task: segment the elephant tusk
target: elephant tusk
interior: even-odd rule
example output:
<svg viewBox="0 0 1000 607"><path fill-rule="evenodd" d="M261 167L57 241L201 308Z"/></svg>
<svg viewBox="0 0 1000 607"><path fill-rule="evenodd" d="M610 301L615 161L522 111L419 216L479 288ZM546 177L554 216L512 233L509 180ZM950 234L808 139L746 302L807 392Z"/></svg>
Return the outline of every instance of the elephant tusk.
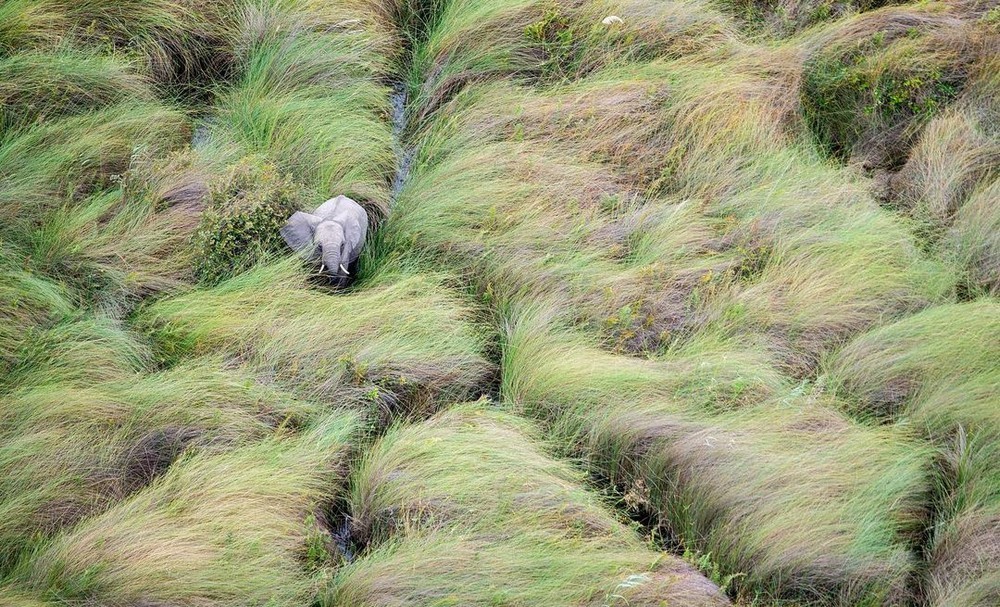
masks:
<svg viewBox="0 0 1000 607"><path fill-rule="evenodd" d="M344 274L345 275L350 276L349 271L341 264L339 267L339 268Z"/></svg>

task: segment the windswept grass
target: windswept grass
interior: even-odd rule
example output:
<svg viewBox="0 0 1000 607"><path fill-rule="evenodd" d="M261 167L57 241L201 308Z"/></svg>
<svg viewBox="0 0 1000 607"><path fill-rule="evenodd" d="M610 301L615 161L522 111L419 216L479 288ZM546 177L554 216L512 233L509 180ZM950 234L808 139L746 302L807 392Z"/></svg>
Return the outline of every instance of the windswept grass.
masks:
<svg viewBox="0 0 1000 607"><path fill-rule="evenodd" d="M707 323L727 332L765 334L791 373L809 375L823 352L847 336L871 326L885 314L900 314L940 300L954 284L942 265L923 260L910 232L866 194L862 186L794 147L781 151L768 150L766 133L781 138L781 125L765 115L750 115L725 138L714 116L732 105L684 64L651 68L640 77L655 82L654 74L677 81L676 93L661 100L646 93L598 120L588 117L589 89L576 86L545 96L494 86L458 99L438 113L456 117L425 133L410 181L401 194L392 231L401 246L425 247L454 258L463 268L475 263L492 289L516 279L516 287L588 292L581 307L598 325L627 309L633 323L624 332L652 334L638 347L655 352ZM618 171L613 158L629 158L641 165L647 156L661 176L644 193L628 180L633 166ZM681 216L697 218L684 224L682 252L640 237L643 230L662 235L668 225L676 231L679 203L693 205ZM489 109L497 93L525 111L491 121ZM641 136L646 148L615 150L627 115L627 136ZM745 162L733 162L732 153L745 154ZM602 91L615 83L596 81ZM761 98L762 112L773 102ZM497 142L484 147L484 135Z"/></svg>
<svg viewBox="0 0 1000 607"><path fill-rule="evenodd" d="M310 597L311 584L303 564L311 529L306 519L341 490L339 469L354 427L352 416L337 413L299 437L280 437L220 454L198 454L182 459L154 484L102 514L92 518L39 550L14 576L23 587L50 601L99 601L110 605L148 601L212 605L240 605L248 602L278 605L297 605Z"/></svg>
<svg viewBox="0 0 1000 607"><path fill-rule="evenodd" d="M52 47L68 40L78 44L109 52L129 55L144 65L144 69L163 82L186 80L201 72L222 66L213 63L211 51L218 35L218 19L232 5L228 2L208 3L191 0L126 0L122 1L88 0L73 2L62 0L12 0L5 3L0 16L0 51L9 51L27 47Z"/></svg>
<svg viewBox="0 0 1000 607"><path fill-rule="evenodd" d="M0 473L0 603L26 607L62 605L128 607L523 605L821 607L991 607L1000 600L997 362L1000 358L997 61L997 9L989 2L641 0L152 0L8 0L0 4ZM288 216L340 193L362 202L373 227L353 286L334 290L287 250L276 230Z"/></svg>
<svg viewBox="0 0 1000 607"><path fill-rule="evenodd" d="M158 477L185 449L197 447L216 451L270 434L276 426L301 424L318 410L315 405L297 400L273 388L261 385L240 372L224 371L220 360L190 362L173 370L139 377L125 373L121 379L109 381L67 381L22 389L7 395L0 404L5 420L0 460L5 494L17 497L3 501L1 533L4 549L0 556L4 562L47 535L108 507Z"/></svg>
<svg viewBox="0 0 1000 607"><path fill-rule="evenodd" d="M821 605L904 604L917 598L911 582L920 570L915 550L931 507L933 448L901 428L871 428L835 411L844 405L814 379L824 357L854 335L949 299L957 286L946 259L929 259L909 224L868 194L869 183L827 163L812 148L796 89L816 52L832 52L818 32L778 48L749 51L732 46L719 53L574 74L566 83L543 86L527 67L503 72L478 69L419 120L413 173L401 194L383 244L417 263L445 263L471 277L484 301L505 325L501 371L505 396L553 429L572 452L651 508L688 548L714 554L725 572L746 574L738 583L741 596L801 600ZM966 23L939 7L927 8L927 23L945 22L965 32ZM563 16L550 14L538 30L556 35L571 30ZM553 323L569 325L601 339L580 340L552 330ZM657 362L631 361L608 351L652 356ZM891 17L872 15L859 31ZM549 57L535 58L535 69L545 72ZM422 82L436 84L436 67ZM945 34L927 27L934 41ZM472 25L455 24L456 35ZM871 129L885 137L884 124Z"/></svg>
<svg viewBox="0 0 1000 607"><path fill-rule="evenodd" d="M310 289L296 262L264 266L212 289L204 289L158 302L143 313L143 322L153 329L160 355L167 361L188 356L216 352L309 398L355 398L362 396L373 407L389 407L394 413L428 410L454 400L473 396L489 372L489 364L479 355L484 342L470 327L470 311L432 277L383 275L352 294L335 297Z"/></svg>
<svg viewBox="0 0 1000 607"><path fill-rule="evenodd" d="M972 298L981 294L1000 295L1000 228L1000 213L995 202L1000 194L1000 178L997 178L973 192L968 201L956 215L956 219L946 233L941 244L942 256L950 260L961 277L961 283L968 297Z"/></svg>
<svg viewBox="0 0 1000 607"><path fill-rule="evenodd" d="M908 7L890 8L865 14L815 35L806 45L810 53L805 69L802 92L805 117L819 144L834 157L860 163L869 168L901 166L924 124L958 95L978 62L992 62L998 38L995 26L976 20L963 18L961 7L933 3L918 11Z"/></svg>
<svg viewBox="0 0 1000 607"><path fill-rule="evenodd" d="M27 225L68 197L77 199L110 186L112 176L124 174L136 153L163 153L180 144L186 129L186 122L178 112L164 106L127 102L89 113L48 122L27 130L8 130L0 139L0 164L3 168L1 203L11 219L2 227L5 237L20 240Z"/></svg>
<svg viewBox="0 0 1000 607"><path fill-rule="evenodd" d="M0 132L20 126L27 126L66 115L77 114L93 109L97 109L130 99L148 101L154 96L146 81L123 61L98 54L86 54L67 47L59 52L38 52L20 53L0 59L0 101L3 107L0 117Z"/></svg>
<svg viewBox="0 0 1000 607"><path fill-rule="evenodd" d="M1000 316L997 302L987 298L977 302L938 307L863 336L848 345L831 360L830 373L835 383L845 391L854 407L864 413L888 415L917 427L949 452L943 466L942 496L937 523L928 552L930 566L927 589L931 605L988 605L1000 596L1000 556L995 548L998 542L997 523L1000 512L1000 455L996 447L1000 434L1000 411L996 408L1000 371L996 362L1000 357Z"/></svg>
<svg viewBox="0 0 1000 607"><path fill-rule="evenodd" d="M865 335L850 343L832 359L830 374L856 404L858 411L878 415L917 415L921 417L948 415L938 407L924 409L919 402L931 389L939 389L953 382L976 381L981 375L996 376L1000 344L995 338L1000 330L1000 316L997 302L987 298L974 303L940 306ZM995 419L996 411L986 402L980 404L955 402L952 406L959 417L949 425L961 423L968 428L978 427L987 419ZM970 407L961 415L956 408Z"/></svg>
<svg viewBox="0 0 1000 607"><path fill-rule="evenodd" d="M422 424L390 432L372 448L352 480L351 501L354 531L373 544L358 560L344 567L332 581L325 605L463 604L658 605L667 602L696 606L729 604L711 583L678 558L660 554L643 547L631 529L618 521L597 498L580 486L584 480L575 469L547 457L535 446L538 436L523 420L469 406L453 408Z"/></svg>
<svg viewBox="0 0 1000 607"><path fill-rule="evenodd" d="M906 537L919 531L931 453L898 431L866 429L832 412L824 398L779 385L772 386L736 355L695 351L658 363L622 359L564 335L545 333L537 316L529 313L511 320L505 364L505 395L527 413L547 420L569 448L590 461L590 465L653 510L687 547L714 554L726 571L746 574L735 583L750 595L810 598L821 604L900 604L907 600L905 584L915 565Z"/></svg>
<svg viewBox="0 0 1000 607"><path fill-rule="evenodd" d="M247 154L262 154L303 183L324 195L349 194L383 213L388 202L388 187L394 163L388 118L390 112L387 88L378 81L391 66L385 55L375 54L392 43L366 27L371 19L346 19L330 8L308 3L298 9L276 3L250 6L238 14L231 37L238 42L233 85L220 92L210 131L210 146L204 154L218 158L236 159ZM305 28L300 19L312 24Z"/></svg>

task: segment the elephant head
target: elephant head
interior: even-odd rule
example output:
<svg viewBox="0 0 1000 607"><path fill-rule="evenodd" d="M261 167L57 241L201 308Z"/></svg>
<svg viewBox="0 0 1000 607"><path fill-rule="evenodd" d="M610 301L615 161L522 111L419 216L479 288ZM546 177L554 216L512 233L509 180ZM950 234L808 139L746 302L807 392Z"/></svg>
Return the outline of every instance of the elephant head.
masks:
<svg viewBox="0 0 1000 607"><path fill-rule="evenodd" d="M353 261L350 257L350 253L343 225L333 221L322 221L316 228L314 238L322 264L322 270L338 277L346 277L350 275L346 266Z"/></svg>
<svg viewBox="0 0 1000 607"><path fill-rule="evenodd" d="M359 257L365 242L368 225L367 214L359 204L344 196L339 196L326 202L312 213L295 212L279 231L287 244L310 262L321 264L321 271L332 276L338 284L346 284L350 277L350 267Z"/></svg>
<svg viewBox="0 0 1000 607"><path fill-rule="evenodd" d="M280 230L281 235L290 248L303 255L310 260L314 260L316 251L314 239L314 234L317 226L322 222L322 218L309 213L295 212Z"/></svg>
<svg viewBox="0 0 1000 607"><path fill-rule="evenodd" d="M343 226L344 233L348 246L348 253L351 258L347 261L354 261L360 254L365 242L368 226L368 216L363 207L353 200L345 196L341 195L327 201L315 210L313 214L327 221L333 221Z"/></svg>

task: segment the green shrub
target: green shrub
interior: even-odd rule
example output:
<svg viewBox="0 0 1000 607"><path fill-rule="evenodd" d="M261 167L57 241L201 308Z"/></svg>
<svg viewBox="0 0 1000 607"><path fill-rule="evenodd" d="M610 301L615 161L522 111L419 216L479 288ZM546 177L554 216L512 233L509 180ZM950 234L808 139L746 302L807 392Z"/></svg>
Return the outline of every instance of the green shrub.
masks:
<svg viewBox="0 0 1000 607"><path fill-rule="evenodd" d="M297 203L304 195L304 189L288 176L279 172L275 166L258 157L248 157L235 164L224 177L211 184L208 203L199 229L195 236L195 244L199 254L196 263L195 272L198 279L205 283L214 284L243 272L265 259L284 250L285 244L278 230L297 209Z"/></svg>
<svg viewBox="0 0 1000 607"><path fill-rule="evenodd" d="M569 64L573 58L575 33L567 17L555 9L550 9L542 19L531 24L525 28L525 35L530 42L540 47L545 58L541 68L543 76L557 78L565 74L569 69Z"/></svg>
<svg viewBox="0 0 1000 607"><path fill-rule="evenodd" d="M789 36L820 23L826 22L857 13L864 12L895 3L899 0L794 0L790 1L766 0L715 0L715 4L724 11L735 16L750 33L781 37Z"/></svg>
<svg viewBox="0 0 1000 607"><path fill-rule="evenodd" d="M931 39L915 31L889 42L884 31L877 31L866 38L835 46L830 52L824 51L806 63L803 80L802 107L806 123L825 152L841 161L864 155L877 165L897 165L905 159L907 151L924 123L957 96L962 84L961 54L959 50L936 45Z"/></svg>

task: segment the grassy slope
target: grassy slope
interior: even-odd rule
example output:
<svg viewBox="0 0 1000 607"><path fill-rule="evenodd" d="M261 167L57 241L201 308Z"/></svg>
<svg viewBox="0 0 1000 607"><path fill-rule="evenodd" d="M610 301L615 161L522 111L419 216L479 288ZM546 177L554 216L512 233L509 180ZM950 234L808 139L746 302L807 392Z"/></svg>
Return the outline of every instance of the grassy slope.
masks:
<svg viewBox="0 0 1000 607"><path fill-rule="evenodd" d="M570 11L555 16L541 7L517 5L516 11L535 9L542 40L524 39L516 19L433 23L425 53L434 53L439 40L493 40L491 52L519 60L535 57L534 70L499 60L486 68L461 45L440 51L432 73L461 73L471 84L454 96L446 82L426 81L453 100L444 105L425 89L416 102L440 106L420 124L415 169L388 227L390 242L470 272L484 298L508 326L503 371L506 398L563 433L569 452L587 457L596 471L641 497L686 545L715 555L725 570L747 574L739 583L746 595L787 597L841 604L908 602L910 579L921 571L913 550L928 515L934 452L905 427L878 429L835 412L846 407L815 383L820 359L852 335L952 297L957 277L951 259L928 257L914 240L914 227L876 204L857 177L831 167L804 144L815 121L857 120L854 132L880 134L894 128L917 128L924 114L905 108L876 108L878 123L851 96L838 101L837 89L815 90L809 79L825 55L840 52L829 41L835 30L815 32L775 48L747 48L725 38L699 56L593 72L591 52L614 64ZM838 24L845 45L911 20L909 37L924 45L973 27L995 43L991 30L931 5L923 15L898 9ZM548 79L553 68L564 83L542 89L482 82L512 76ZM957 73L982 54L951 55L950 46L935 60ZM816 116L810 96L845 105L833 116ZM638 364L593 348L651 356L664 364ZM875 83L896 83L875 63L858 65ZM550 331L551 323L577 324L591 339ZM914 52L891 46L872 60L890 62ZM909 141L898 136L865 146L902 146ZM900 104L929 103L920 89ZM789 88L805 76L802 101ZM961 103L977 104L974 85ZM629 7L614 11L631 24ZM890 70L913 70L897 60ZM698 378L698 363L713 369ZM757 366L738 368L749 357Z"/></svg>
<svg viewBox="0 0 1000 607"><path fill-rule="evenodd" d="M633 0L546 1L230 0L223 3L7 1L0 10L0 405L0 603L21 606L94 603L113 605L510 605L726 605L713 584L669 552L682 552L741 604L985 606L1000 600L998 509L997 222L996 10L984 3L751 3ZM347 293L327 293L259 227L339 192L358 198L378 221L358 284ZM397 198L389 190L397 160L388 83L397 77L407 92L405 141L414 162ZM602 486L664 542L644 542L592 487ZM207 257L204 242L238 243L240 251ZM234 254L238 265L214 268L208 285L200 268Z"/></svg>
<svg viewBox="0 0 1000 607"><path fill-rule="evenodd" d="M364 457L351 481L352 537L365 540L369 553L337 572L324 605L527 605L544 604L601 605L617 600L633 605L659 605L665 602L696 606L728 605L712 584L679 558L651 551L592 494L581 486L585 481L580 472L565 463L552 460L539 450L537 433L523 420L468 406L447 410L422 424L388 432Z"/></svg>

